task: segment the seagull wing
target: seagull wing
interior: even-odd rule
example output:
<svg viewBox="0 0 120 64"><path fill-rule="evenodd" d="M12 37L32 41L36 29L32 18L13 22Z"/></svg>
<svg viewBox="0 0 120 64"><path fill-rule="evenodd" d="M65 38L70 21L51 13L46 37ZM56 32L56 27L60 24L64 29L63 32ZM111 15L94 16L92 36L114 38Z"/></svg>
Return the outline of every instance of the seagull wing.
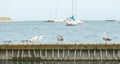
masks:
<svg viewBox="0 0 120 64"><path fill-rule="evenodd" d="M38 38L40 41L43 37L43 35L40 35Z"/></svg>

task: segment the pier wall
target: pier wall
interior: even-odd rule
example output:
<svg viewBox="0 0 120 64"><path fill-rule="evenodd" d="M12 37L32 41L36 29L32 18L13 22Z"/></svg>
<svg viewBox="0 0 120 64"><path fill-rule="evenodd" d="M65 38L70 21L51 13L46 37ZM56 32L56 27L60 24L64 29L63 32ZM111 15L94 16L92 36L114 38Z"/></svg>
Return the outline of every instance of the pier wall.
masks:
<svg viewBox="0 0 120 64"><path fill-rule="evenodd" d="M76 60L74 61L81 60L120 60L120 44L46 44L32 45L26 44L28 45L0 45L0 60Z"/></svg>

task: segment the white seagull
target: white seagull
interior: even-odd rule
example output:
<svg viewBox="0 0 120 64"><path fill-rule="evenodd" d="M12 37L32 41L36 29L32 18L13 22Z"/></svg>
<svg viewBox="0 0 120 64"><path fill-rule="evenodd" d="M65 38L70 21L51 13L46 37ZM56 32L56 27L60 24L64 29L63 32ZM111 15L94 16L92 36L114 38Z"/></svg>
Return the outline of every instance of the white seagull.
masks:
<svg viewBox="0 0 120 64"><path fill-rule="evenodd" d="M37 42L43 38L43 35L39 35L41 36L36 36L30 39L30 41L35 42Z"/></svg>
<svg viewBox="0 0 120 64"><path fill-rule="evenodd" d="M57 38L58 43L59 41L63 41L64 40L62 35L58 35L56 36Z"/></svg>
<svg viewBox="0 0 120 64"><path fill-rule="evenodd" d="M104 32L102 37L105 42L109 41L113 40L109 38L106 34L106 32Z"/></svg>

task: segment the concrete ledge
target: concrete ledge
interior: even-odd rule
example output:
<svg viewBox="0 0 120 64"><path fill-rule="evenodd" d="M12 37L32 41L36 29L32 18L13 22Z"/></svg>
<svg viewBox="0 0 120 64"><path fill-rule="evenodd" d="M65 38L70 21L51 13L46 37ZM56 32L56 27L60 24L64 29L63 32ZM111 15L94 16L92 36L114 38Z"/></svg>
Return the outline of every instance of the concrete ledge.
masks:
<svg viewBox="0 0 120 64"><path fill-rule="evenodd" d="M20 58L22 59L18 58L20 59L14 58L12 59L8 59L7 60L8 60L11 61L120 61L120 59L45 59L35 58L37 59L31 58ZM0 59L0 61L7 61L4 59Z"/></svg>
<svg viewBox="0 0 120 64"><path fill-rule="evenodd" d="M21 45L18 44L14 45L0 45L0 50L5 49L9 49L7 50L12 49L120 49L120 44L33 44L35 45L31 44L33 45L28 44L26 45Z"/></svg>

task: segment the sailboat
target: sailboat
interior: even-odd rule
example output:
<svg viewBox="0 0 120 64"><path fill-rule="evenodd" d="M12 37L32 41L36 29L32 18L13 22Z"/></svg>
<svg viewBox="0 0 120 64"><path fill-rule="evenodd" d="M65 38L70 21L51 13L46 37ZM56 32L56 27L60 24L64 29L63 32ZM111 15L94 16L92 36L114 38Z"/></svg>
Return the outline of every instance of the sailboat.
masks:
<svg viewBox="0 0 120 64"><path fill-rule="evenodd" d="M66 26L76 26L77 24L75 21L74 16L70 17L68 17L65 21Z"/></svg>
<svg viewBox="0 0 120 64"><path fill-rule="evenodd" d="M47 22L63 22L65 20L61 19L57 19L58 7L58 0L56 0L56 15L55 19L48 19Z"/></svg>
<svg viewBox="0 0 120 64"><path fill-rule="evenodd" d="M49 13L49 17L50 19L47 20L47 22L54 22L54 19L51 19L51 9L50 9Z"/></svg>
<svg viewBox="0 0 120 64"><path fill-rule="evenodd" d="M73 7L73 0L72 1L72 16L67 18L64 22L65 22L66 26L76 26L78 24L82 24L83 22L79 20L76 20L74 16L73 11L74 10Z"/></svg>
<svg viewBox="0 0 120 64"><path fill-rule="evenodd" d="M47 22L63 22L65 20L60 19L62 20L56 19L48 19Z"/></svg>
<svg viewBox="0 0 120 64"><path fill-rule="evenodd" d="M52 19L48 19L47 22L54 22L54 20Z"/></svg>

